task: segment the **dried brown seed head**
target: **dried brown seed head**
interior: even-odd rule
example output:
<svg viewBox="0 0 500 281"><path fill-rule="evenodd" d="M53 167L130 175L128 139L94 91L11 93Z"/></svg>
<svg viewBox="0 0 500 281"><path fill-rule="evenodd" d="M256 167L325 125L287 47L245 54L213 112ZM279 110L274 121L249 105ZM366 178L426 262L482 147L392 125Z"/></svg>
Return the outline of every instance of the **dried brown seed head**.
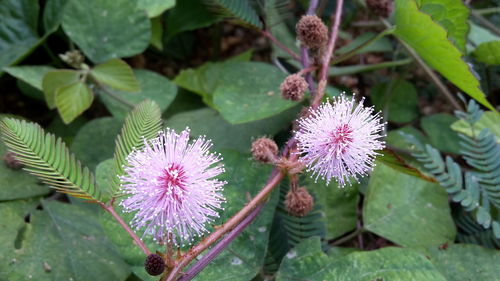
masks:
<svg viewBox="0 0 500 281"><path fill-rule="evenodd" d="M254 141L252 144L251 152L254 159L260 162L266 163L273 162L277 159L278 147L276 143L271 139L264 137L263 137Z"/></svg>
<svg viewBox="0 0 500 281"><path fill-rule="evenodd" d="M146 270L150 275L155 276L159 275L163 273L165 269L165 263L163 259L160 255L156 254L150 254L146 259L144 265Z"/></svg>
<svg viewBox="0 0 500 281"><path fill-rule="evenodd" d="M301 76L297 74L292 74L285 78L283 82L280 87L281 94L284 99L295 101L301 101L304 96L304 92L307 90L308 84L305 79Z"/></svg>
<svg viewBox="0 0 500 281"><path fill-rule="evenodd" d="M326 26L318 16L314 15L304 15L299 21L296 26L296 31L298 39L300 40L302 44L311 49L318 49L327 44L328 38L328 30Z"/></svg>
<svg viewBox="0 0 500 281"><path fill-rule="evenodd" d="M295 190L291 189L286 196L285 201L285 206L287 211L293 216L302 217L306 215L313 209L314 204L314 200L305 187L300 187Z"/></svg>

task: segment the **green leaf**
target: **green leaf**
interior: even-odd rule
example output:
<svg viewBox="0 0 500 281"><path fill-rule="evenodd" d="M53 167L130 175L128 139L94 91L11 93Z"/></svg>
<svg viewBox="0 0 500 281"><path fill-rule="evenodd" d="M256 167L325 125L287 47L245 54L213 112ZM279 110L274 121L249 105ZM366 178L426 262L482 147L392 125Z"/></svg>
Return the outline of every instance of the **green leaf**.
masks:
<svg viewBox="0 0 500 281"><path fill-rule="evenodd" d="M65 9L66 5L72 0L47 0L45 4L43 15L43 25L46 33L51 33L56 31L61 24Z"/></svg>
<svg viewBox="0 0 500 281"><path fill-rule="evenodd" d="M143 52L149 44L151 35L149 19L144 11L137 9L135 4L131 1L101 0L88 0L86 1L70 1L66 7L63 17L62 26L65 32L80 48L89 59L97 63L106 61L112 58L128 57Z"/></svg>
<svg viewBox="0 0 500 281"><path fill-rule="evenodd" d="M165 11L169 9L174 7L176 3L176 0L138 0L137 3L137 8L143 10L147 12L148 17L153 18L159 16Z"/></svg>
<svg viewBox="0 0 500 281"><path fill-rule="evenodd" d="M83 81L79 81L68 85L62 86L56 89L55 94L55 98L56 106L61 117L64 123L67 124L71 122L82 113L91 106L94 96L92 92L88 86Z"/></svg>
<svg viewBox="0 0 500 281"><path fill-rule="evenodd" d="M500 262L500 253L498 250L488 249L475 245L461 244L451 244L445 249L441 249L437 247L433 247L422 251L441 273L450 281L468 280L481 281L497 280L500 275L500 267L497 266Z"/></svg>
<svg viewBox="0 0 500 281"><path fill-rule="evenodd" d="M8 73L14 77L20 80L41 91L43 90L42 86L42 82L44 77L49 71L54 70L54 68L50 66L41 66L36 65L32 66L23 66L7 67L3 70Z"/></svg>
<svg viewBox="0 0 500 281"><path fill-rule="evenodd" d="M479 134L482 130L486 128L490 130L496 137L497 142L500 143L500 115L494 112L489 111L484 113L479 120L479 121L474 124L473 129L465 120L461 119L455 122L451 125L451 129L455 131L466 135L470 137L474 135L472 130L474 130L475 134Z"/></svg>
<svg viewBox="0 0 500 281"><path fill-rule="evenodd" d="M250 4L249 0L232 1L234 0L212 0L208 3L215 6L213 8L218 10L225 16L234 19L234 18L239 19L248 24L252 25L257 28L262 29L262 23L257 13L254 9Z"/></svg>
<svg viewBox="0 0 500 281"><path fill-rule="evenodd" d="M500 65L500 41L489 41L491 42L486 42L479 45L476 49L473 54L477 61L490 65Z"/></svg>
<svg viewBox="0 0 500 281"><path fill-rule="evenodd" d="M305 240L287 254L282 263L276 279L278 281L297 280L320 281L328 280L331 281L376 281L380 280L401 281L413 280L414 281L447 281L426 258L425 256L414 250L401 248L389 247L377 250L365 252L354 252L345 256L340 258L335 256L330 257L321 251L320 241L317 236L312 238Z"/></svg>
<svg viewBox="0 0 500 281"><path fill-rule="evenodd" d="M266 251L270 228L277 200L278 192L274 191L271 196L269 201L256 219L213 261L193 280L221 280L221 276L228 280L241 281L246 281L251 280L261 271ZM226 171L221 178L229 183L224 187L224 195L227 201L218 223L222 223L240 210L243 205L247 203L247 193L254 197L264 185L270 172L270 167L262 165L258 166L251 159L250 155L238 153L233 151L222 151L223 160Z"/></svg>
<svg viewBox="0 0 500 281"><path fill-rule="evenodd" d="M470 26L469 39L473 45L477 46L483 43L491 41L496 41L500 40L500 37L494 34L489 30L473 23L474 22L469 22Z"/></svg>
<svg viewBox="0 0 500 281"><path fill-rule="evenodd" d="M469 9L461 0L418 0L420 10L430 15L434 21L438 22L448 33L448 37L462 53L465 53L465 46L469 29L468 21L469 13Z"/></svg>
<svg viewBox="0 0 500 281"><path fill-rule="evenodd" d="M390 41L387 37L383 37L378 39L359 50L354 53L357 54L372 52L391 52L393 48ZM372 32L367 32L358 36L352 41L348 44L340 48L336 51L336 55L341 55L347 53L364 44L370 40L371 40L378 35Z"/></svg>
<svg viewBox="0 0 500 281"><path fill-rule="evenodd" d="M252 141L256 138L263 135L273 135L277 133L293 120L300 109L297 107L288 110L271 118L242 124L234 125L229 123L217 112L209 108L205 108L179 113L166 120L166 126L178 130L182 130L189 126L192 136L205 135L213 141L214 149L218 150L224 148L237 150L243 152L249 152Z"/></svg>
<svg viewBox="0 0 500 281"><path fill-rule="evenodd" d="M39 8L39 4L37 0L4 0L0 2L0 16L1 20L0 29L0 72L5 67L16 63L33 50L40 41L37 31L37 27Z"/></svg>
<svg viewBox="0 0 500 281"><path fill-rule="evenodd" d="M163 41L164 29L162 20L163 20L161 16L157 16L159 17L151 18L151 33L152 33L151 37L150 44L159 50L163 50Z"/></svg>
<svg viewBox="0 0 500 281"><path fill-rule="evenodd" d="M454 240L456 231L451 215L446 191L437 184L404 173L378 162L369 180L368 190L365 198L363 211L364 225L366 229L403 246L429 246L440 245L446 242Z"/></svg>
<svg viewBox="0 0 500 281"><path fill-rule="evenodd" d="M36 176L45 183L59 191L83 199L97 201L101 201L101 192L96 186L94 176L87 167L83 167L73 154L72 155L60 138L56 138L50 134L46 134L40 126L34 123L30 123L11 118L4 118L0 123L4 142L11 151L15 153L18 160L26 166L25 170Z"/></svg>
<svg viewBox="0 0 500 281"><path fill-rule="evenodd" d="M20 199L44 195L49 193L50 191L47 187L38 182L38 180L34 177L21 170L14 170L8 167L2 159L0 162L0 201ZM0 157L3 158L7 150L3 142L0 142Z"/></svg>
<svg viewBox="0 0 500 281"><path fill-rule="evenodd" d="M92 170L101 162L109 158L112 158L115 146L115 140L120 131L122 123L120 120L109 117L105 117L92 120L86 123L79 131L72 142L71 149L80 160Z"/></svg>
<svg viewBox="0 0 500 281"><path fill-rule="evenodd" d="M79 71L71 70L52 70L54 71L47 72L43 78L42 83L42 88L44 93L45 99L49 108L52 109L56 107L56 90L62 87L62 86L66 86L70 84L78 82L81 75Z"/></svg>
<svg viewBox="0 0 500 281"><path fill-rule="evenodd" d="M338 237L356 228L357 218L357 207L359 200L358 184L354 183L352 186L348 186L344 188L340 188L337 183L332 182L327 186L324 181L314 182L312 179L308 178L307 187L312 190L316 196L317 202L321 207L322 212L324 213L327 233L325 239L330 240Z"/></svg>
<svg viewBox="0 0 500 281"><path fill-rule="evenodd" d="M421 143L425 145L429 143L426 137L418 130L412 126L409 125L395 130L390 130L387 134L386 141L389 145L403 150L407 150L411 151L413 145L409 143L402 135L402 133L405 134L410 135L414 137Z"/></svg>
<svg viewBox="0 0 500 281"><path fill-rule="evenodd" d="M404 123L410 122L417 118L419 113L418 110L418 99L417 92L413 84L403 79L395 79L388 83L384 83L378 84L373 87L372 88L370 97L375 105L375 109L378 111L384 111L384 114L388 115L388 120L393 122Z"/></svg>
<svg viewBox="0 0 500 281"><path fill-rule="evenodd" d="M155 102L148 100L146 100L139 104L127 117L121 131L121 134L117 136L114 156L115 162L115 169L113 174L114 178L123 173L123 166L126 165L126 157L135 149L140 149L144 143L144 139L150 139L156 136L162 128L161 110ZM118 182L113 186L116 190L118 187Z"/></svg>
<svg viewBox="0 0 500 281"><path fill-rule="evenodd" d="M138 82L130 66L122 60L118 59L112 59L104 63L98 65L91 69L90 73L92 77L100 83L113 88L129 92L136 92L140 90Z"/></svg>
<svg viewBox="0 0 500 281"><path fill-rule="evenodd" d="M22 281L32 279L55 280L93 280L97 281L114 280L125 280L131 271L116 251L114 246L105 237L101 227L92 212L80 207L55 201L44 201L42 205L44 211L34 210L31 214L29 223L25 223L22 216L11 217L8 223L17 223L20 235L18 244L10 242L3 245L0 250L2 257L0 261L0 280ZM10 232L11 241L15 240L17 232Z"/></svg>
<svg viewBox="0 0 500 281"><path fill-rule="evenodd" d="M484 94L479 87L479 82L470 70L468 65L461 58L462 54L447 38L447 32L443 27L433 21L431 17L418 9L414 0L396 0L396 29L395 34L412 47L424 61L463 91L485 106L493 110L493 106L487 101Z"/></svg>
<svg viewBox="0 0 500 281"><path fill-rule="evenodd" d="M451 129L451 125L457 121L457 118L451 115L443 113L423 117L420 121L420 124L423 130L426 134L431 145L435 147L439 150L450 153L458 154L460 149L459 141L460 140L457 134Z"/></svg>
<svg viewBox="0 0 500 281"><path fill-rule="evenodd" d="M181 0L176 2L176 6L169 12L166 24L166 30L167 40L169 40L175 35L185 31L193 30L209 26L218 21L219 17L209 11L206 5L202 1L196 0Z"/></svg>
<svg viewBox="0 0 500 281"><path fill-rule="evenodd" d="M228 62L223 64L218 82L213 94L213 102L215 106L225 119L233 124L243 123L262 119L273 116L293 106L297 103L285 100L281 96L279 88L286 75L273 66L265 63L249 62Z"/></svg>
<svg viewBox="0 0 500 281"><path fill-rule="evenodd" d="M169 80L165 77L154 72L146 70L134 70L134 74L139 84L140 90L138 93L134 93L119 91L112 91L118 96L130 104L137 105L147 99L153 100L157 104L159 105L161 112L165 111L175 98L177 93L177 87ZM97 89L104 104L114 117L121 119L125 118L131 109L129 105L126 105L112 97L104 91Z"/></svg>

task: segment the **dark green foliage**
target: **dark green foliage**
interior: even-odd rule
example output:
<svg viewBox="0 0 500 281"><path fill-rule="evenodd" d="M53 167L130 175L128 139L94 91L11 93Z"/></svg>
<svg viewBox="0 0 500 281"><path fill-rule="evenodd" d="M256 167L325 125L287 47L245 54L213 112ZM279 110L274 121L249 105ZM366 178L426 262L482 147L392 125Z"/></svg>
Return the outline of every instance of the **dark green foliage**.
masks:
<svg viewBox="0 0 500 281"><path fill-rule="evenodd" d="M256 11L248 0L240 0L236 1L232 0L206 0L207 5L223 15L224 17L228 17L237 19L258 28L262 28L262 24Z"/></svg>
<svg viewBox="0 0 500 281"><path fill-rule="evenodd" d="M467 212L472 212L477 223L487 229L492 227L496 238L500 238L498 210L500 206L500 145L496 141L495 136L486 128L479 132L473 132L472 138L463 134L459 134L461 140L460 144L461 148L460 153L472 170L463 170L449 155L444 162L438 150L429 145L422 146L414 137L406 135L407 140L415 145L415 151L412 155L423 164L424 168L435 177L441 186L445 187L447 192L451 195L452 200L460 203ZM481 118L483 112L472 99L468 105L467 112L456 112L457 117L464 120L473 128L474 124Z"/></svg>
<svg viewBox="0 0 500 281"><path fill-rule="evenodd" d="M264 269L266 273L273 273L277 271L282 259L289 250L293 248L303 240L310 237L317 236L324 238L326 234L326 229L320 204L315 203L313 210L304 217L296 217L289 214L285 207L284 201L290 187L288 180L283 180L280 186L280 195L271 229L267 254Z"/></svg>

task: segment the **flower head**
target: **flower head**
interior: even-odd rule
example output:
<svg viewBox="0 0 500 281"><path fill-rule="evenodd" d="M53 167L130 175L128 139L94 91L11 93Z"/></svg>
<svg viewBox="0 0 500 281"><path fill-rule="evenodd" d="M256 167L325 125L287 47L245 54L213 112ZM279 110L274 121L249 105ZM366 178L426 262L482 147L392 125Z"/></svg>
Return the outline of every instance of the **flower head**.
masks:
<svg viewBox="0 0 500 281"><path fill-rule="evenodd" d="M121 177L123 194L130 196L120 203L126 212L137 212L130 224L138 230L145 227L144 234L152 235L155 240L166 241L172 239L175 244L189 243L196 237L207 231L206 224L219 215L217 211L225 200L221 193L225 182L214 178L224 171L220 156L209 152L211 142L201 137L189 143L189 130L187 129L178 134L172 130L168 129L161 132L157 138L144 141L144 147L131 153L127 158L128 164L125 168L125 175Z"/></svg>
<svg viewBox="0 0 500 281"><path fill-rule="evenodd" d="M299 21L296 26L296 30L297 36L299 40L303 44L309 48L313 49L317 49L322 47L327 44L328 38L328 29L321 19L315 15L304 15Z"/></svg>
<svg viewBox="0 0 500 281"><path fill-rule="evenodd" d="M379 113L372 115L373 107L364 107L362 103L356 104L354 100L341 95L340 97L334 98L333 103L327 102L321 105L309 115L299 120L296 136L301 157L298 159L306 165L308 171L312 171L316 178L321 177L328 182L334 177L342 187L348 182L350 177L357 179L357 175L364 175L372 169L374 159L377 154L376 150L384 149L384 142L379 140L381 131L384 125L381 121Z"/></svg>
<svg viewBox="0 0 500 281"><path fill-rule="evenodd" d="M286 78L280 86L281 95L285 99L295 101L300 101L304 97L304 93L307 89L308 85L305 79L301 76L297 74L293 74L286 77Z"/></svg>

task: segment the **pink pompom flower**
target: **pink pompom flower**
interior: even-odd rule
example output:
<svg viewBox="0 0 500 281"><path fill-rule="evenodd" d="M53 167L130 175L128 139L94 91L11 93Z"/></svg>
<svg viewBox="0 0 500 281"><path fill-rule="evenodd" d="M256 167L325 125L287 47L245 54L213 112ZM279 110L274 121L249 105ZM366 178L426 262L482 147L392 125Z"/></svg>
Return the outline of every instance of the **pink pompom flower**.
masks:
<svg viewBox="0 0 500 281"><path fill-rule="evenodd" d="M196 236L200 236L207 231L206 225L219 216L218 211L225 200L221 192L226 183L215 178L224 171L220 155L208 152L212 145L210 140L200 137L189 143L189 128L178 134L169 128L164 131L160 132L158 137L151 140L144 140L144 147L139 150L134 150L127 158L128 163L125 167L125 173L121 178L123 194L129 196L120 203L126 212L136 212L131 224L137 231L145 227L144 235L152 235L155 240L162 241L171 241L177 245L190 244Z"/></svg>
<svg viewBox="0 0 500 281"><path fill-rule="evenodd" d="M296 135L300 155L299 160L306 165L307 171L311 171L316 180L320 177L328 182L334 177L342 188L351 177L357 179L357 175L366 175L373 167L374 158L379 154L375 151L384 149L384 141L379 140L384 126L379 113L373 115L374 107L363 107L364 98L360 103L356 104L353 98L347 98L343 94L339 97L334 98L332 103L328 101L320 106L298 121L298 128Z"/></svg>

